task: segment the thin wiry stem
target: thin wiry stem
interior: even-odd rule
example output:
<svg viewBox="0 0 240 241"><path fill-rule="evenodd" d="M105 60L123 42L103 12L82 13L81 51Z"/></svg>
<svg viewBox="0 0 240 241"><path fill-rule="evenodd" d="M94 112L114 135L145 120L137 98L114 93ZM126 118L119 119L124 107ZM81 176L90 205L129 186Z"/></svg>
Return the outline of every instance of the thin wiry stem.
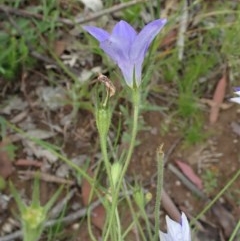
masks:
<svg viewBox="0 0 240 241"><path fill-rule="evenodd" d="M164 162L164 154L162 150L162 146L161 145L157 151L157 168L158 170L157 181L156 200L154 214L155 212L155 222L154 237L153 241L158 241L159 239L159 234L158 236L160 223L159 216L161 200L161 195L163 187L163 180Z"/></svg>
<svg viewBox="0 0 240 241"><path fill-rule="evenodd" d="M130 144L125 162L117 184L117 186L113 193L112 208L112 210L111 215L109 221L108 228L104 236L104 241L107 241L108 239L109 234L114 221L114 210L116 209L118 200L118 196L122 183L123 179L129 165L133 152L134 149L137 132L138 126L138 120L140 101L140 89L138 88L134 89L132 89L133 105L134 110L133 115L133 125L131 137Z"/></svg>

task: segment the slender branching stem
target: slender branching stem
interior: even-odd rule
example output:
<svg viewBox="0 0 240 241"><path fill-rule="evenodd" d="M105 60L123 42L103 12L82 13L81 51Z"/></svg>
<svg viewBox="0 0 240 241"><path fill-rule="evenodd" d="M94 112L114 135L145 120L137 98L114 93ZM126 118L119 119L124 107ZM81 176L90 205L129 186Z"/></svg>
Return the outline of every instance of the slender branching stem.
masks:
<svg viewBox="0 0 240 241"><path fill-rule="evenodd" d="M108 228L105 234L104 239L103 241L107 241L109 234L115 218L115 211L117 207L118 199L118 194L119 194L123 179L129 165L133 152L134 149L137 132L138 126L138 120L140 101L140 89L138 88L134 88L130 90L132 91L133 104L133 124L131 138L129 147L125 162L123 166L122 171L120 175L119 180L114 191L113 196L112 205L112 209L109 220L108 227Z"/></svg>
<svg viewBox="0 0 240 241"><path fill-rule="evenodd" d="M103 135L99 132L100 136L100 142L101 152L103 156L104 163L106 170L111 189L109 190L113 190L113 183L111 173L111 166L108 155L107 148L107 137Z"/></svg>

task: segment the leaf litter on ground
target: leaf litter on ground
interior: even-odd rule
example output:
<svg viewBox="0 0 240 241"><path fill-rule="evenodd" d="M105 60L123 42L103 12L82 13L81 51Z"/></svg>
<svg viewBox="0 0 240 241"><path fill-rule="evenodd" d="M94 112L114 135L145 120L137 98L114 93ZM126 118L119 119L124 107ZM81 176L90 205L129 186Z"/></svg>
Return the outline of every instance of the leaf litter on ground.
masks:
<svg viewBox="0 0 240 241"><path fill-rule="evenodd" d="M10 150L11 144L9 140L5 138L5 139L0 142L0 176L6 179L11 175L14 169L13 165L14 157L11 148Z"/></svg>
<svg viewBox="0 0 240 241"><path fill-rule="evenodd" d="M212 124L216 123L217 120L219 115L220 107L223 102L225 96L227 84L227 79L228 77L226 72L225 72L220 80L219 80L213 96L213 104L211 107L209 119L210 123Z"/></svg>

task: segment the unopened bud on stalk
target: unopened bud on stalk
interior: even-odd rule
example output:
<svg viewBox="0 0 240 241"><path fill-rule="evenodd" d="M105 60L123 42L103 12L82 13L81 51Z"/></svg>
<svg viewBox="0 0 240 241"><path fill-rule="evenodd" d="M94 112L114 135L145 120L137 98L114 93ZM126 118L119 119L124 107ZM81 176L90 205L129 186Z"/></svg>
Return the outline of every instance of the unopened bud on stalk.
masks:
<svg viewBox="0 0 240 241"><path fill-rule="evenodd" d="M100 135L101 136L106 138L110 127L111 117L111 112L109 108L107 107L101 107L96 109L96 123L98 131Z"/></svg>
<svg viewBox="0 0 240 241"><path fill-rule="evenodd" d="M146 201L146 195L144 194L144 190L142 188L138 188L138 190L134 192L134 195L133 196L136 203L141 210L143 210L147 202Z"/></svg>
<svg viewBox="0 0 240 241"><path fill-rule="evenodd" d="M122 170L122 166L119 162L115 162L111 167L111 174L112 178L113 186L116 187L118 181Z"/></svg>

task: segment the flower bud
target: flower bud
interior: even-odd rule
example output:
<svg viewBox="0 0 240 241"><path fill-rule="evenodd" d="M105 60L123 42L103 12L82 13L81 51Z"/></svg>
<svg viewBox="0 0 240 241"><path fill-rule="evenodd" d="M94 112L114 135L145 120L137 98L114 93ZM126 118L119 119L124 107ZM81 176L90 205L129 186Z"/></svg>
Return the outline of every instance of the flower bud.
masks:
<svg viewBox="0 0 240 241"><path fill-rule="evenodd" d="M122 166L119 162L115 162L111 167L111 175L113 183L113 186L116 187L118 181L122 170Z"/></svg>
<svg viewBox="0 0 240 241"><path fill-rule="evenodd" d="M147 192L145 196L145 204L149 203L151 201L153 196L152 197L152 193L148 192Z"/></svg>
<svg viewBox="0 0 240 241"><path fill-rule="evenodd" d="M146 203L145 200L145 195L143 189L139 188L136 192L135 191L133 196L136 203L140 209L144 209Z"/></svg>
<svg viewBox="0 0 240 241"><path fill-rule="evenodd" d="M96 122L98 131L101 137L107 137L107 134L109 130L111 119L111 112L109 108L107 107L100 107L100 108L96 110Z"/></svg>

